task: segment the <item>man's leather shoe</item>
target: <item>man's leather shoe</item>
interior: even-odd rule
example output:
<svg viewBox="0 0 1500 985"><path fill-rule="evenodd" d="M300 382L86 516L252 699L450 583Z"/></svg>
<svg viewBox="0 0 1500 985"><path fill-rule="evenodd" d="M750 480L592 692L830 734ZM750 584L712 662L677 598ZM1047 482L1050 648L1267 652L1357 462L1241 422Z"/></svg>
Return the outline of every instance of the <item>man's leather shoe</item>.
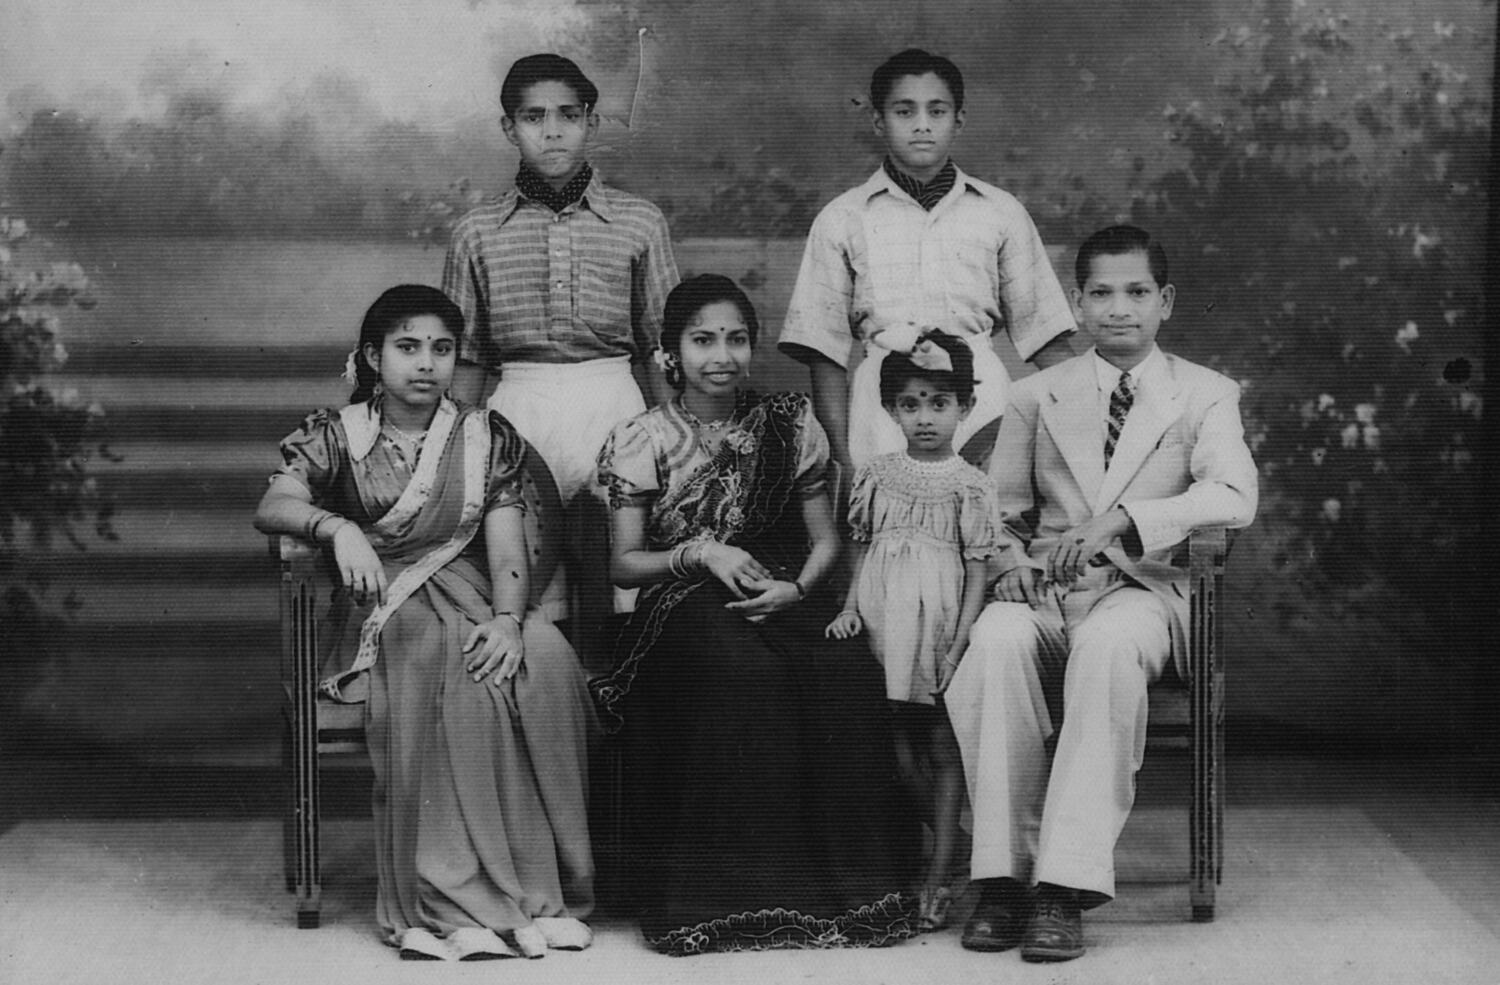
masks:
<svg viewBox="0 0 1500 985"><path fill-rule="evenodd" d="M1019 946L1022 942L1031 910L1031 896L1023 891L982 895L962 932L960 943L963 948L976 951L989 952L1005 951Z"/></svg>
<svg viewBox="0 0 1500 985"><path fill-rule="evenodd" d="M1021 959L1030 962L1054 962L1071 960L1082 956L1085 952L1082 929L1081 910L1077 902L1041 897L1036 903L1021 946Z"/></svg>

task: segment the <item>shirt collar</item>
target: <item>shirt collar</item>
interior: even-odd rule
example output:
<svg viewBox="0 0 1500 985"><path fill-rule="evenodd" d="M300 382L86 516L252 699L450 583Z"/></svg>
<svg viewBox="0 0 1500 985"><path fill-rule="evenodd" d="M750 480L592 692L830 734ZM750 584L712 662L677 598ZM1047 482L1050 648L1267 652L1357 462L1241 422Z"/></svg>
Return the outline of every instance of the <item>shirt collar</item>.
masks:
<svg viewBox="0 0 1500 985"><path fill-rule="evenodd" d="M576 208L586 208L608 223L615 219L615 207L611 197L611 190L603 184L598 170L596 169ZM496 200L502 214L502 224L510 219L521 206L528 201L516 188L512 187L505 192ZM536 207L552 211L537 202Z"/></svg>
<svg viewBox="0 0 1500 985"><path fill-rule="evenodd" d="M1121 375L1130 375L1133 388L1138 389L1142 381L1148 377L1163 358L1159 347L1154 345L1147 357L1130 370L1123 371L1111 364L1095 349L1091 350L1097 381L1100 391L1107 394L1112 392L1118 384Z"/></svg>
<svg viewBox="0 0 1500 985"><path fill-rule="evenodd" d="M868 202L877 195L883 193L895 194L910 199L909 195L896 184L885 171L883 163L862 187L864 201ZM986 195L986 189L979 183L955 164L955 172L954 189L971 191L982 196Z"/></svg>

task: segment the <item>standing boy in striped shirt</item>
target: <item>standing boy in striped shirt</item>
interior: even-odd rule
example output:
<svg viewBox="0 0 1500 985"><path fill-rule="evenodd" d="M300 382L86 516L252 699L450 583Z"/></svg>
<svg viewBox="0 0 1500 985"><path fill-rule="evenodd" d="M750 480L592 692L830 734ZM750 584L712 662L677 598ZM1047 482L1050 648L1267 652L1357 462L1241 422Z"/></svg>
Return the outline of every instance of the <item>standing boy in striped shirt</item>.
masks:
<svg viewBox="0 0 1500 985"><path fill-rule="evenodd" d="M1069 305L1030 216L1014 197L957 169L948 154L964 123L964 79L951 60L912 48L892 57L874 72L869 91L873 125L889 151L882 167L868 181L833 200L814 221L778 345L784 352L809 366L815 410L847 475L874 456L904 448L902 433L878 403L879 365L887 351L910 351L924 331L935 328L966 340L975 354L976 405L953 439L965 458L982 466L995 439L1009 375L992 347L991 332L1005 328L1020 356L1044 368L1072 356L1067 337L1075 328ZM865 343L865 357L850 385L847 368L855 340Z"/></svg>
<svg viewBox="0 0 1500 985"><path fill-rule="evenodd" d="M466 214L455 227L444 266L442 287L465 314L465 328L452 390L459 399L476 403L483 397L487 376L499 376L487 406L504 414L550 466L565 505L581 491L596 489L595 456L614 425L645 410L645 403L630 366L656 345L666 296L679 280L665 217L647 200L603 184L586 160L588 143L598 130L598 89L571 60L552 53L523 57L512 66L501 86L502 130L522 158L513 189ZM603 530L574 530L576 560L575 575L604 567ZM645 370L654 390L666 392L657 372Z"/></svg>

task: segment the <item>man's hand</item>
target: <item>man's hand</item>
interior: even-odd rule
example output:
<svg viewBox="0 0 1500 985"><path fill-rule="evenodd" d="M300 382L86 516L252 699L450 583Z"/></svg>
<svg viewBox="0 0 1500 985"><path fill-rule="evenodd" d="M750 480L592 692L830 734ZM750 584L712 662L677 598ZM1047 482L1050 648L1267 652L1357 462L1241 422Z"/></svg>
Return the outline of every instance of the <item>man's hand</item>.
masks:
<svg viewBox="0 0 1500 985"><path fill-rule="evenodd" d="M1057 544L1048 555L1046 572L1050 580L1061 585L1070 585L1084 573L1093 558L1130 530L1132 520L1123 508L1115 508L1076 527L1062 535Z"/></svg>
<svg viewBox="0 0 1500 985"><path fill-rule="evenodd" d="M1043 575L1041 571L1028 567L1016 567L1007 572L996 581L992 589L992 597L998 601L1023 603L1035 608L1042 599Z"/></svg>

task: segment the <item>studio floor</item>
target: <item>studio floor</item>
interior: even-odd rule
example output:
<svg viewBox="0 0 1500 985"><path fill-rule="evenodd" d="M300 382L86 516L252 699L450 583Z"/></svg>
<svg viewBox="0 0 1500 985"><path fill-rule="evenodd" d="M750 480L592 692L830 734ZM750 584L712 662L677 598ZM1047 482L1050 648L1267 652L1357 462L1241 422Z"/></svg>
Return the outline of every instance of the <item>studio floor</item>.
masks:
<svg viewBox="0 0 1500 985"><path fill-rule="evenodd" d="M441 964L403 962L379 941L374 928L369 822L362 815L363 777L331 775L326 790L324 922L317 930L296 930L291 899L282 886L275 772L264 767L214 763L116 763L88 757L9 757L0 768L0 981L10 985L162 983L433 983L479 981L629 983L1074 983L1500 983L1500 804L1494 763L1453 757L1392 760L1230 756L1226 869L1215 922L1197 925L1187 920L1185 784L1177 763L1146 764L1137 809L1120 847L1120 898L1086 917L1087 955L1064 965L1025 965L1016 954L974 954L960 949L956 927L884 950L739 954L673 959L648 951L627 919L606 913L595 920L596 944L584 953L551 952L542 960Z"/></svg>

